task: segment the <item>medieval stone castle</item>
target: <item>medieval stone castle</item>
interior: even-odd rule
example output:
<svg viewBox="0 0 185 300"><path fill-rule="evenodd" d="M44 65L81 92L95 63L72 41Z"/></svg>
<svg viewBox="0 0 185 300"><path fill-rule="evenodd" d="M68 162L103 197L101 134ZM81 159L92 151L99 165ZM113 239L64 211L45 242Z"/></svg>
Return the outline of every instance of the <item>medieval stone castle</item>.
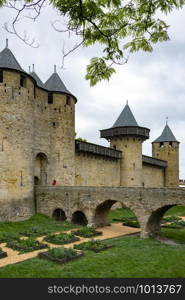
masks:
<svg viewBox="0 0 185 300"><path fill-rule="evenodd" d="M34 193L37 186L52 186L52 180L56 180L56 186L71 187L102 187L155 188L179 188L179 144L167 123L161 135L152 142L152 157L142 155L142 143L149 138L149 129L138 125L127 103L115 123L109 128L100 131L101 137L106 139L110 142L110 146L106 147L82 141L75 140L75 106L78 100L65 86L55 69L53 73L45 84L41 81L35 71L28 73L24 71L9 48L7 40L6 46L0 53L0 179L0 221L7 220L19 220L28 218L35 213L37 198Z"/></svg>

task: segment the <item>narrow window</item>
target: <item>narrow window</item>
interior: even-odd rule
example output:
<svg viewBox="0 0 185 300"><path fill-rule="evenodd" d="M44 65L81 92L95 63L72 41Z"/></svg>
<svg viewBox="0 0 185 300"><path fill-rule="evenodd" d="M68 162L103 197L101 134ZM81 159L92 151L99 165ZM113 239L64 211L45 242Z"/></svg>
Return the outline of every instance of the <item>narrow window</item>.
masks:
<svg viewBox="0 0 185 300"><path fill-rule="evenodd" d="M34 100L36 97L36 86L34 84Z"/></svg>
<svg viewBox="0 0 185 300"><path fill-rule="evenodd" d="M48 104L53 104L53 94L54 93L50 92L48 94Z"/></svg>
<svg viewBox="0 0 185 300"><path fill-rule="evenodd" d="M20 76L20 86L22 87L26 87L26 78L22 73Z"/></svg>
<svg viewBox="0 0 185 300"><path fill-rule="evenodd" d="M68 94L66 97L66 104L69 105L71 104L70 97Z"/></svg>
<svg viewBox="0 0 185 300"><path fill-rule="evenodd" d="M164 145L164 143L162 142L160 142L160 147L163 147Z"/></svg>
<svg viewBox="0 0 185 300"><path fill-rule="evenodd" d="M0 70L0 83L4 82L3 81L3 72L4 71Z"/></svg>
<svg viewBox="0 0 185 300"><path fill-rule="evenodd" d="M56 127L56 123L54 121L53 123L53 127Z"/></svg>
<svg viewBox="0 0 185 300"><path fill-rule="evenodd" d="M169 146L172 147L173 145L173 143L171 142L169 142Z"/></svg>

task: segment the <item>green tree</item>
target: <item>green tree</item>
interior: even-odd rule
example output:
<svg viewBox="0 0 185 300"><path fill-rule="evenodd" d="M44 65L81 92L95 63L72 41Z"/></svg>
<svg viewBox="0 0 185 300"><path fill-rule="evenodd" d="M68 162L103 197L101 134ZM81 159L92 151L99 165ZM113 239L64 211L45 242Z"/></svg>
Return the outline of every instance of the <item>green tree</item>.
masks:
<svg viewBox="0 0 185 300"><path fill-rule="evenodd" d="M169 25L158 16L163 14L166 15L175 9L181 9L185 4L185 0L96 0L50 0L50 5L57 9L62 17L66 19L66 31L73 32L82 40L74 47L73 51L80 45L87 47L96 44L101 44L103 50L101 57L93 57L87 67L86 79L90 81L90 85L94 85L101 80L108 80L115 71L113 66L117 64L124 64L128 61L129 54L140 50L152 52L154 43L166 41L169 39L168 31ZM23 2L23 6L17 10L19 15L27 9L35 7L38 17L46 0L28 0ZM10 5L15 6L16 1L12 1L0 0L1 5L14 2Z"/></svg>

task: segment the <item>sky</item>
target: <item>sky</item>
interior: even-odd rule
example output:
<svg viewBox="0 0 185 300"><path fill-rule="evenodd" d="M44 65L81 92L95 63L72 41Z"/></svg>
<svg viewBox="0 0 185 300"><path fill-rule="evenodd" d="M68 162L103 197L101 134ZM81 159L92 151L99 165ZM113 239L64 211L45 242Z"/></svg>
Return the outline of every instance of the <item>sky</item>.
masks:
<svg viewBox="0 0 185 300"><path fill-rule="evenodd" d="M57 12L52 7L46 7L42 12L38 20L34 22L28 19L20 20L18 27L21 34L24 30L29 34L30 38L34 37L41 45L37 48L33 48L27 45L15 36L4 30L4 23L7 22L10 26L15 13L11 9L5 8L0 8L0 52L5 46L5 39L9 38L9 47L23 68L28 72L29 65L35 64L35 71L44 83L54 71L54 65L57 65L57 71L69 91L77 97L78 101L76 105L76 129L77 137L85 138L89 142L109 146L108 142L100 137L99 130L111 127L118 117L125 105L127 100L132 111L139 125L150 129L150 139L143 143L143 154L151 156L152 152L151 142L161 134L166 122L168 116L168 123L177 140L180 142L180 178L185 179L185 36L183 28L185 28L185 9L173 12L165 18L170 26L169 31L170 41L156 44L152 53L139 52L131 55L127 64L116 67L116 72L109 81L100 82L94 87L90 87L89 82L85 80L86 67L92 57L101 54L101 50L98 45L88 48L81 48L69 55L66 59L64 68L62 68L62 48L69 49L76 43L75 38L54 30L51 24L56 21L61 19Z"/></svg>

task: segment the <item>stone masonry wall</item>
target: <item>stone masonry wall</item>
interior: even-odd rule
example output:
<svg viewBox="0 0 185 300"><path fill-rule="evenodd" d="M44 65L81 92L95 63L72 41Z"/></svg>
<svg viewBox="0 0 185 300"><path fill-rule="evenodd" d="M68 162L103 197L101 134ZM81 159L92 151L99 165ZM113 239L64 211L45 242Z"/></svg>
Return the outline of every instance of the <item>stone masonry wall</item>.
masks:
<svg viewBox="0 0 185 300"><path fill-rule="evenodd" d="M28 77L26 78L25 87L20 87L20 75L18 72L10 71L4 71L4 82L0 84L0 112L1 116L0 121L0 204L0 220L7 220L11 218L11 220L28 218L30 216L34 213L33 190L33 124L34 120L33 115L33 94L34 82Z"/></svg>
<svg viewBox="0 0 185 300"><path fill-rule="evenodd" d="M80 186L116 186L120 186L120 160L113 159L106 157L104 157L87 153L76 153L75 158L75 185Z"/></svg>
<svg viewBox="0 0 185 300"><path fill-rule="evenodd" d="M123 159L121 159L120 174L120 178L121 186L130 187L137 187L142 186L142 141L140 138L130 137L123 137L119 138L115 138L111 139L111 145L112 147L116 146L116 149L122 151L123 155Z"/></svg>
<svg viewBox="0 0 185 300"><path fill-rule="evenodd" d="M160 145L160 143L153 143L152 146L152 151L153 157L168 161L168 166L165 171L165 186L170 187L178 187L179 185L179 143L175 142L173 142L170 146L170 143L168 142L164 142L163 145Z"/></svg>
<svg viewBox="0 0 185 300"><path fill-rule="evenodd" d="M143 165L143 181L144 187L148 188L149 187L155 187L157 188L164 187L165 182L165 178L164 176L165 172L163 168L158 167L150 165Z"/></svg>

